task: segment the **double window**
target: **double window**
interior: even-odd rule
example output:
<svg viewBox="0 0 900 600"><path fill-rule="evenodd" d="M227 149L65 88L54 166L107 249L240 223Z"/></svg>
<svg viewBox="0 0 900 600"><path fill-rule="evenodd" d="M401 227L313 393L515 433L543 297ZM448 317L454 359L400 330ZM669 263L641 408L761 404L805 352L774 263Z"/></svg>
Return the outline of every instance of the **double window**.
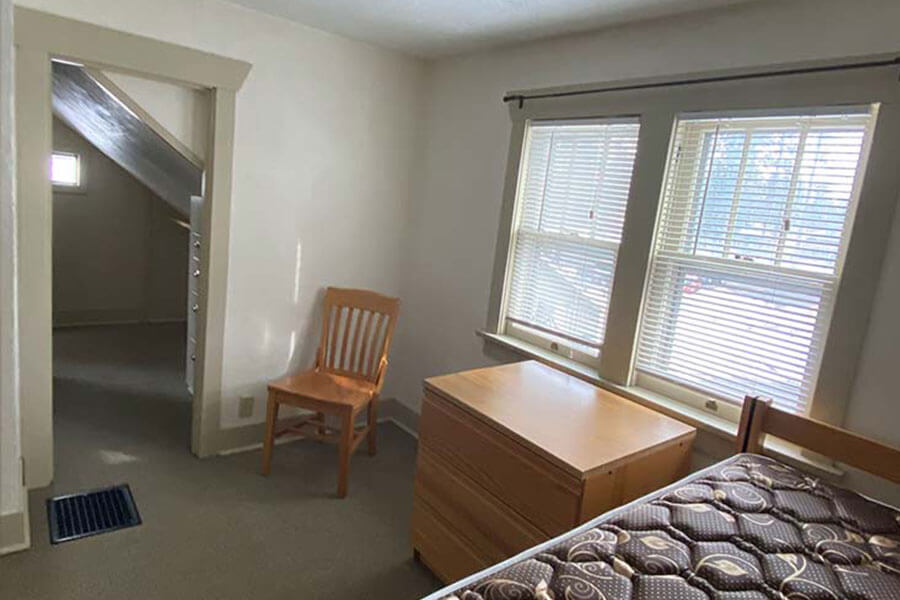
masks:
<svg viewBox="0 0 900 600"><path fill-rule="evenodd" d="M655 114L656 135L643 136L644 116L611 119L529 118L521 120L521 157L517 169L509 243L501 265L505 268L493 331L585 364L619 385L635 385L699 407L724 405L732 419L745 394L770 396L778 407L797 413L808 412L816 392L836 305L880 105L876 101L855 105L844 102L830 107L752 109L698 113L671 111L667 123ZM651 162L657 159L660 173L651 198L648 185L634 187L641 155L646 160L641 177L652 177ZM643 278L629 277L617 295L616 268L621 258ZM635 234L625 258L623 234L632 218L646 220L631 227ZM612 348L605 335L613 323L621 324ZM842 351L850 346L845 328L835 346ZM604 374L604 354L616 355L607 362L619 377ZM632 203L651 203L653 210L630 210ZM870 213L889 216L884 202ZM880 260L883 246L865 250Z"/></svg>

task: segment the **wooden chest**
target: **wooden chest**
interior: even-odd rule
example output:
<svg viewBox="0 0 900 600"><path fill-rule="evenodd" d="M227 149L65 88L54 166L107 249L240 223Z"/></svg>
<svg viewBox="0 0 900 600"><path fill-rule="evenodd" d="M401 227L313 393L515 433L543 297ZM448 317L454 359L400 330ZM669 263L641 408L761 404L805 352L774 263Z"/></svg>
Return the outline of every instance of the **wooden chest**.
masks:
<svg viewBox="0 0 900 600"><path fill-rule="evenodd" d="M411 538L416 555L444 582L452 581L493 564L686 475L696 429L535 361L529 361L426 379L421 419Z"/></svg>

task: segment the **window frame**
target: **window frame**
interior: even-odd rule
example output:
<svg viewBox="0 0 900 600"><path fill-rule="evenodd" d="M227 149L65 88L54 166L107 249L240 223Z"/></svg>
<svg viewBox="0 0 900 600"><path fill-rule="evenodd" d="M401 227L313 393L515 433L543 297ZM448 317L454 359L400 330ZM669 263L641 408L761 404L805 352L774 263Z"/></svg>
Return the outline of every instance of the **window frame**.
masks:
<svg viewBox="0 0 900 600"><path fill-rule="evenodd" d="M603 343L598 349L598 356L593 356L574 346L578 342L566 343L565 338L549 333L543 334L536 329L524 324L511 322L508 315L511 283L515 264L515 249L519 232L519 226L523 205L521 201L526 183L526 165L530 148L529 143L529 133L532 127L626 123L640 124L634 117L621 116L600 118L554 119L526 119L524 123L523 139L516 176L516 186L512 213L509 223L508 259L505 268L498 318L498 333L512 337L552 353L594 368L598 367L603 351ZM585 244L594 243L599 246L607 246L615 252L617 261L621 242L617 244L599 240ZM549 239L554 235L536 232L537 236ZM611 289L615 287L615 273L614 271Z"/></svg>
<svg viewBox="0 0 900 600"><path fill-rule="evenodd" d="M51 165L50 180L52 188L54 192L71 193L83 193L85 188L84 165L83 155L79 152L65 149L54 149L51 154ZM52 166L53 157L58 155L74 157L76 161L76 184L70 184L59 182L53 179Z"/></svg>
<svg viewBox="0 0 900 600"><path fill-rule="evenodd" d="M855 178L848 202L848 215L843 226L833 272L825 273L804 270L779 264L782 257L777 251L774 264L749 262L745 267L748 273L758 273L761 277L771 272L777 272L786 277L800 277L819 282L824 286L831 285L836 293L844 272L844 260L852 235L853 225L859 204L859 195L869 156L874 127L867 124L861 144L859 162L856 173L862 175ZM728 415L729 420L737 420L741 407L739 402L670 377L641 370L635 363L631 380L637 386L663 395L697 408L702 408L711 400L718 403L719 414ZM748 131L775 126L772 122L782 118L801 114L805 116L847 113L851 119L857 119L864 109L868 113L864 118L876 125L880 104L865 106L841 107L841 110L829 110L825 107L812 107L789 111L769 110L765 111L688 114L676 115L675 130L683 122L711 119L750 118L762 117L759 122L749 126L739 126L740 131ZM691 256L667 250L664 254L668 260L687 260L708 265L710 271L728 267L732 259L722 256L697 255ZM694 155L693 163L687 164L670 157L668 168L695 173L702 171L702 155ZM836 297L832 297L832 301L824 305L815 319L827 328L831 320ZM713 124L700 123L686 125L694 130L687 133L702 138L714 130ZM733 243L735 232L734 213L725 237L723 252ZM821 367L820 360L813 360L812 381L817 379ZM778 231L779 247L787 243L787 231L782 229ZM636 347L640 347L642 332L640 325L635 339ZM649 286L653 263L652 258L647 274ZM827 341L827 332L822 345L817 350L820 355ZM646 290L641 303L649 302ZM666 192L661 189L660 200L661 204ZM736 207L734 197L731 210L733 214ZM655 230L659 233L659 218ZM749 144L749 135L744 144Z"/></svg>
<svg viewBox="0 0 900 600"><path fill-rule="evenodd" d="M783 71L776 75L758 75L760 69L743 69L690 74L677 80L701 80L693 83L671 84L671 78L617 81L603 84L511 92L510 96L541 96L509 103L511 129L507 167L495 255L485 340L502 335L501 306L510 256L510 237L526 123L530 119L608 118L626 115L638 117L641 129L609 309L604 347L596 372L597 380L618 388L640 390L633 369L640 317L668 157L673 143L676 115L709 112L793 111L817 107L829 107L880 104L866 165L841 277L837 288L819 370L807 415L831 423L842 424L862 349L900 189L900 174L891 161L900 151L900 89L897 64L838 69L845 61L834 60L781 65L765 69L769 73ZM734 416L721 408L723 402L701 396L702 411L733 421ZM867 63L896 58L892 56L854 57L854 62ZM605 88L603 93L586 93L587 89ZM560 92L577 92L572 95L556 95Z"/></svg>

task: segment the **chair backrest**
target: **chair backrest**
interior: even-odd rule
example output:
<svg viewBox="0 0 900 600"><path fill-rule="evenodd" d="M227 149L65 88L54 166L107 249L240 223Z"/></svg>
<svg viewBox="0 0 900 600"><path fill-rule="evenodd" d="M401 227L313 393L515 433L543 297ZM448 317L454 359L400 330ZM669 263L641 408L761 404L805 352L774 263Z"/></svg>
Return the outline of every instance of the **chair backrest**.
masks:
<svg viewBox="0 0 900 600"><path fill-rule="evenodd" d="M380 385L383 375L400 305L399 299L364 290L328 287L326 291L324 302L322 335L317 356L317 369L324 371L370 381Z"/></svg>

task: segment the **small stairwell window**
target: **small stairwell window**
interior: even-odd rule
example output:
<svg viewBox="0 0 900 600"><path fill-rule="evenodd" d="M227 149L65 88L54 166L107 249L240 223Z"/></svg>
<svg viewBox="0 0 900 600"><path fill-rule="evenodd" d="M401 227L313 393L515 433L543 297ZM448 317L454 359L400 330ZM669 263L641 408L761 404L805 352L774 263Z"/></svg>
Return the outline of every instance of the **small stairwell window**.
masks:
<svg viewBox="0 0 900 600"><path fill-rule="evenodd" d="M605 119L601 120L533 121L527 125L511 238L511 262L507 271L501 325L504 333L584 363L596 362L603 343L609 303L636 153L639 125L637 120Z"/></svg>
<svg viewBox="0 0 900 600"><path fill-rule="evenodd" d="M54 152L52 155L51 170L51 179L54 186L73 188L79 188L81 181L81 161L78 154L65 152Z"/></svg>
<svg viewBox="0 0 900 600"><path fill-rule="evenodd" d="M777 407L800 414L807 410L813 392L851 230L875 116L875 107L798 111L794 114L686 116L678 120L669 158L644 302L636 358L636 383L672 395L672 384L683 393L682 400L698 402L711 397L738 403L747 392L770 396Z"/></svg>

